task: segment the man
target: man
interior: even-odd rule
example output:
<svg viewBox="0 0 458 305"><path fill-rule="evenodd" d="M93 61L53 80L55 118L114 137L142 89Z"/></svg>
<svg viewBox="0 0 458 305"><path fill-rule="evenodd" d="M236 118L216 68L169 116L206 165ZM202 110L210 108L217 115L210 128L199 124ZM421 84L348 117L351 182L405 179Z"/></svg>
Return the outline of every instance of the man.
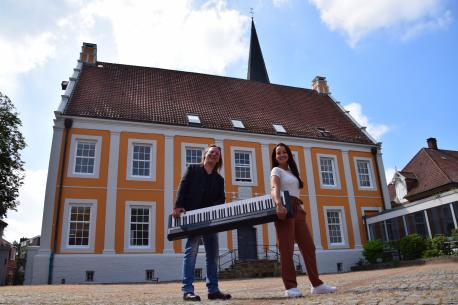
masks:
<svg viewBox="0 0 458 305"><path fill-rule="evenodd" d="M181 213L188 211L225 203L224 183L224 179L218 172L222 165L221 149L214 145L212 145L205 150L202 163L197 165L190 165L187 169L180 183L178 190L174 209L172 213L173 217L180 217ZM182 283L183 299L187 301L200 301L201 297L194 293L194 288L193 284L196 259L200 240L203 239L206 255L206 284L208 291L208 299L212 300L215 299L227 300L231 298L231 294L226 294L221 292L218 287L217 268L217 262L219 253L218 244L218 237L217 233L200 236L190 236L187 240L185 247L183 270L183 278Z"/></svg>

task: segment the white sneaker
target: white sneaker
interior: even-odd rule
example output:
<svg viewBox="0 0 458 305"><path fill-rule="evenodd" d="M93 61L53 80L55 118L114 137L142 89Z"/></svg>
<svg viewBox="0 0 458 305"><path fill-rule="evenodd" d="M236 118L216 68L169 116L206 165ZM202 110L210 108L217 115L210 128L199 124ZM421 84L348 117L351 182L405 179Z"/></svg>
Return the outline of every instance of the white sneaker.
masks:
<svg viewBox="0 0 458 305"><path fill-rule="evenodd" d="M313 287L312 285L311 290L311 294L322 294L333 293L337 291L336 287L327 285L327 284L322 283L324 284L319 285L321 286Z"/></svg>
<svg viewBox="0 0 458 305"><path fill-rule="evenodd" d="M285 297L293 298L296 297L301 297L302 295L302 294L298 288L292 288L284 291L286 292L284 293Z"/></svg>

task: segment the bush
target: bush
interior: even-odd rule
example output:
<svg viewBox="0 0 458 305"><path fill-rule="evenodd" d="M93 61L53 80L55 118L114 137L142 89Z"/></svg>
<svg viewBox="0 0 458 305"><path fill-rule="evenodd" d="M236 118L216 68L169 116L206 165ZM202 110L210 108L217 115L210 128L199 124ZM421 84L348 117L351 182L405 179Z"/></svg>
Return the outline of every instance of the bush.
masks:
<svg viewBox="0 0 458 305"><path fill-rule="evenodd" d="M365 259L371 263L376 263L378 258L382 258L383 254L383 242L380 240L372 240L367 242L364 246L363 257L364 255Z"/></svg>
<svg viewBox="0 0 458 305"><path fill-rule="evenodd" d="M401 240L400 245L400 250L403 257L406 260L416 259L421 257L425 249L425 242L423 238L419 235L417 234L413 234L406 236Z"/></svg>
<svg viewBox="0 0 458 305"><path fill-rule="evenodd" d="M452 229L451 232L451 237L454 239L452 240L458 241L458 229Z"/></svg>

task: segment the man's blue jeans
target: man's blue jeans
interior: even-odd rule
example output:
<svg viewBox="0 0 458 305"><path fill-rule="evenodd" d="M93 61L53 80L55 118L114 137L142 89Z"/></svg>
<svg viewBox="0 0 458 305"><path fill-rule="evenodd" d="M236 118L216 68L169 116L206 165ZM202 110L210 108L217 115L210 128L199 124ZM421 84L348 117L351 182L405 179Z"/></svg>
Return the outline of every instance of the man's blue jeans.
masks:
<svg viewBox="0 0 458 305"><path fill-rule="evenodd" d="M200 236L193 236L187 239L184 255L182 289L183 293L194 292L194 285L193 287L195 266L199 245L199 241L202 237L203 239L206 255L206 282L208 293L215 293L219 291L218 287L217 268L217 262L219 253L218 246L218 233L211 234Z"/></svg>

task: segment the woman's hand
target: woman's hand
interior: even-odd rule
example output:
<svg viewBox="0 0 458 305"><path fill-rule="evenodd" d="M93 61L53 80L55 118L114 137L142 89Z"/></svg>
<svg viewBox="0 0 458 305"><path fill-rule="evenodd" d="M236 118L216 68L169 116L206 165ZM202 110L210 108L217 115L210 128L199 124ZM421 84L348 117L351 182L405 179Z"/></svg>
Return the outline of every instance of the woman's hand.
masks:
<svg viewBox="0 0 458 305"><path fill-rule="evenodd" d="M276 211L278 219L282 220L286 219L287 211L287 209L281 204L277 204L276 207Z"/></svg>
<svg viewBox="0 0 458 305"><path fill-rule="evenodd" d="M180 217L181 213L185 212L185 209L183 208L175 208L172 212L172 216L175 218Z"/></svg>

